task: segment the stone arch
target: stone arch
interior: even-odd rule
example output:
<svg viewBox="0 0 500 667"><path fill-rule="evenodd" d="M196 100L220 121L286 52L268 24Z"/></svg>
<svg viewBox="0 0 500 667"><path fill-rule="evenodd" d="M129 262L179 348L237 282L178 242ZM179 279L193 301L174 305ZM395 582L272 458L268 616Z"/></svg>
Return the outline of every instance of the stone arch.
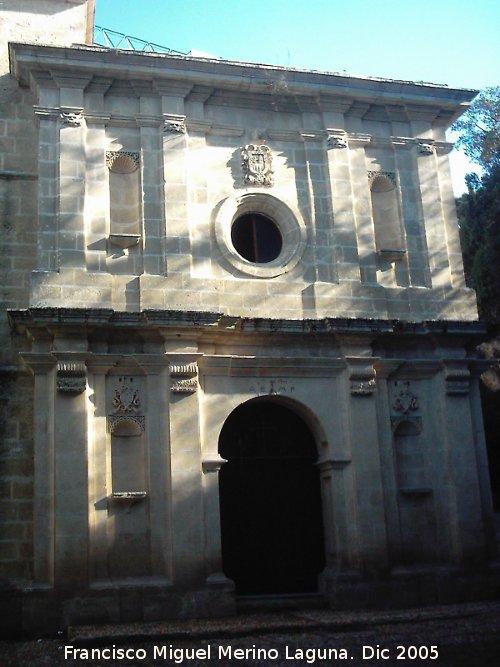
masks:
<svg viewBox="0 0 500 667"><path fill-rule="evenodd" d="M235 583L237 594L274 594L316 592L319 584L318 578L324 567L324 544L320 476L316 463L318 459L318 449L314 433L302 415L291 407L297 402L282 400L278 397L261 397L244 402L234 409L225 421L219 436L219 453L227 461L221 470L219 480L223 571Z"/></svg>

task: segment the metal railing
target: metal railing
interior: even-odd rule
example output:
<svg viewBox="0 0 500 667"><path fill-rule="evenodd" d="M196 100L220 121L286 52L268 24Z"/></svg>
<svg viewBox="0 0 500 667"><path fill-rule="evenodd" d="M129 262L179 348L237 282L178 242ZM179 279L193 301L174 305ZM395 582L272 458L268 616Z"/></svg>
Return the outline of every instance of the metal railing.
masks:
<svg viewBox="0 0 500 667"><path fill-rule="evenodd" d="M112 49L123 49L143 52L158 53L180 55L189 55L191 52L183 52L176 50L148 41L95 25L94 30L93 41L94 45L100 46Z"/></svg>

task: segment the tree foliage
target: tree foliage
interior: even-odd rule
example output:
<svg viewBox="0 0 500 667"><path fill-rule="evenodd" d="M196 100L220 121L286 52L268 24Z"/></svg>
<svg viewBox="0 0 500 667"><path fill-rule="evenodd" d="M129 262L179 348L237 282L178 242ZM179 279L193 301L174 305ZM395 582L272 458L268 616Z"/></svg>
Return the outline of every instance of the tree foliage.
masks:
<svg viewBox="0 0 500 667"><path fill-rule="evenodd" d="M473 102L467 112L451 128L461 133L456 145L462 148L467 156L482 167L483 178L469 173L466 178L468 193L457 199L457 209L460 227L465 272L468 284L476 290L481 318L491 321L500 321L500 87L485 89Z"/></svg>
<svg viewBox="0 0 500 667"><path fill-rule="evenodd" d="M469 192L461 196L457 201L457 210L459 221L465 272L468 284L476 290L480 315L482 319L500 322L500 164L489 171L482 179L469 180Z"/></svg>
<svg viewBox="0 0 500 667"><path fill-rule="evenodd" d="M481 166L486 174L500 166L500 86L484 89L473 101L468 111L453 124L452 129L460 133L460 137L456 143L457 148L462 148L467 157Z"/></svg>

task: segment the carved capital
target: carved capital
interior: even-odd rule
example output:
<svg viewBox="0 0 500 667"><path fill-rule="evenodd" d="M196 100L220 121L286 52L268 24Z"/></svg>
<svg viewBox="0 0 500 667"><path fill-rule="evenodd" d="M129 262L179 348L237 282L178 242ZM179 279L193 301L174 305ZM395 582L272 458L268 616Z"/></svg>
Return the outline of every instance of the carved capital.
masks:
<svg viewBox="0 0 500 667"><path fill-rule="evenodd" d="M432 143L428 142L418 142L417 147L418 153L421 155L425 156L432 155L434 152L434 148Z"/></svg>
<svg viewBox="0 0 500 667"><path fill-rule="evenodd" d="M356 364L355 366L351 366L350 376L349 377L351 385L350 386L350 395L363 397L370 396L376 391L376 373L372 363L365 363L363 364Z"/></svg>
<svg viewBox="0 0 500 667"><path fill-rule="evenodd" d="M341 135L329 135L327 141L327 150L336 149L343 149L348 147L348 143L346 137Z"/></svg>
<svg viewBox="0 0 500 667"><path fill-rule="evenodd" d="M446 391L447 395L465 395L469 393L470 385L470 371L465 367L459 367L447 366L445 373Z"/></svg>
<svg viewBox="0 0 500 667"><path fill-rule="evenodd" d="M77 127L81 125L83 121L83 115L81 111L62 111L60 114L61 123L66 126Z"/></svg>
<svg viewBox="0 0 500 667"><path fill-rule="evenodd" d="M77 395L84 392L86 388L86 365L82 362L68 362L60 361L57 365L56 387L58 392L71 395Z"/></svg>
<svg viewBox="0 0 500 667"><path fill-rule="evenodd" d="M198 387L197 378L186 378L184 379L175 380L171 382L171 393L177 393L184 394L195 393Z"/></svg>
<svg viewBox="0 0 500 667"><path fill-rule="evenodd" d="M186 117L183 115L169 114L164 115L163 132L168 133L175 133L186 134Z"/></svg>
<svg viewBox="0 0 500 667"><path fill-rule="evenodd" d="M190 363L186 364L170 364L171 388L171 392L174 393L187 394L196 392L198 387L197 374L197 367L196 363Z"/></svg>

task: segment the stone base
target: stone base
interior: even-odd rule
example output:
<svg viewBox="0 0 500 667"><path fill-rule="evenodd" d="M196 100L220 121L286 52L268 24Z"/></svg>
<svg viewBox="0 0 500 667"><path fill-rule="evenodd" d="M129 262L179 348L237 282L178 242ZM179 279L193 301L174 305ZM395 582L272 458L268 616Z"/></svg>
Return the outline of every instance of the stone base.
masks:
<svg viewBox="0 0 500 667"><path fill-rule="evenodd" d="M37 637L53 635L66 630L68 626L109 624L202 618L233 616L237 613L236 598L232 586L223 586L183 592L164 585L136 585L132 583L127 586L110 586L88 589L79 593L63 593L47 588L0 591L0 637L11 639L15 637ZM466 572L446 567L397 569L384 579L366 579L355 573L335 574L324 571L321 583L325 603L332 609L393 609L498 599L500 595L500 563L495 563L482 571Z"/></svg>
<svg viewBox="0 0 500 667"><path fill-rule="evenodd" d="M134 622L152 622L161 620L233 616L237 612L233 591L229 588L215 587L199 590L181 592L166 586L144 586L131 584L125 587L103 587L67 594L50 589L32 589L0 591L0 637L9 639L20 636L35 637L54 635L73 625L95 625Z"/></svg>
<svg viewBox="0 0 500 667"><path fill-rule="evenodd" d="M496 563L481 571L465 572L453 567L434 567L394 568L387 578L369 579L363 578L356 573L345 573L334 575L324 572L322 584L329 606L333 609L384 609L426 606L437 604L452 604L484 600L500 599L500 564Z"/></svg>

